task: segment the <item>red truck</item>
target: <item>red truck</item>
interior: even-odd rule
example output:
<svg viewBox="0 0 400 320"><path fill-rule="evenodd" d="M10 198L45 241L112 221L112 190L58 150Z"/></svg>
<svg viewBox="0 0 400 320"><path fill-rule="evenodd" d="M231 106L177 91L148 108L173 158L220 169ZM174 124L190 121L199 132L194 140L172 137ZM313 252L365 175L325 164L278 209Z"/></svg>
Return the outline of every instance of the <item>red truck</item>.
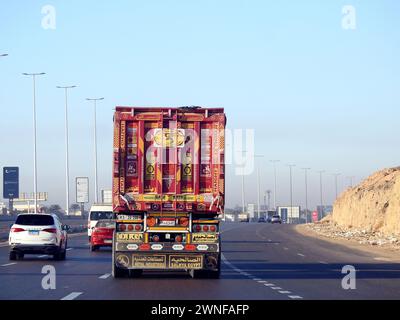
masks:
<svg viewBox="0 0 400 320"><path fill-rule="evenodd" d="M225 135L226 117L223 108L180 107L175 108L117 107L114 116L113 169L113 210L116 221L113 243L112 262L112 273L115 278L127 276L135 277L141 275L144 270L187 270L193 278L197 277L218 278L220 274L221 264L220 219L224 211L225 189Z"/></svg>

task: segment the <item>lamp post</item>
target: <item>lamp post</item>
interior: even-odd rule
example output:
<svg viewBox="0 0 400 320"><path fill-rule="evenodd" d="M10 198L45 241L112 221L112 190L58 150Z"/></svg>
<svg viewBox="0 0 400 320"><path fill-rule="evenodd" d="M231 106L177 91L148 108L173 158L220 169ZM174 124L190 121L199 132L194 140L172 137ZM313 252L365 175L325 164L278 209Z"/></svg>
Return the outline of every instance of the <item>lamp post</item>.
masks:
<svg viewBox="0 0 400 320"><path fill-rule="evenodd" d="M260 163L258 163L257 166L257 198L258 214L258 218L259 218L261 213L260 202L260 168ZM262 158L265 156L261 155L256 155L253 157L258 158Z"/></svg>
<svg viewBox="0 0 400 320"><path fill-rule="evenodd" d="M276 167L276 163L280 162L280 160L270 160L271 163L273 163L274 173L274 210L276 211L277 204L276 203L277 184L277 178Z"/></svg>
<svg viewBox="0 0 400 320"><path fill-rule="evenodd" d="M37 144L36 123L36 77L38 76L45 75L45 73L41 72L43 73L23 73L24 76L28 76L32 77L33 83L33 126L34 148L34 157L33 161L34 169L34 211L35 215L37 212Z"/></svg>
<svg viewBox="0 0 400 320"><path fill-rule="evenodd" d="M301 168L304 170L305 174L305 199L306 215L306 223L308 223L308 181L307 172L312 168Z"/></svg>
<svg viewBox="0 0 400 320"><path fill-rule="evenodd" d="M318 171L318 172L320 176L320 199L321 213L321 217L319 218L322 218L324 213L323 202L323 193L322 189L323 185L322 180L322 175L325 171L323 170L322 170Z"/></svg>
<svg viewBox="0 0 400 320"><path fill-rule="evenodd" d="M290 218L292 218L293 200L293 189L292 172L292 168L297 165L293 164L288 164L287 166L289 167L290 173Z"/></svg>
<svg viewBox="0 0 400 320"><path fill-rule="evenodd" d="M57 86L58 89L64 89L65 93L65 136L66 152L65 156L66 162L66 214L68 217L69 213L69 148L68 127L68 90L77 87L74 85L72 86Z"/></svg>
<svg viewBox="0 0 400 320"><path fill-rule="evenodd" d="M85 100L89 101L93 101L94 103L94 150L95 170L95 203L98 203L98 185L97 166L97 131L96 124L97 120L95 119L97 118L96 115L97 101L99 101L104 100L103 96L102 98L88 98Z"/></svg>
<svg viewBox="0 0 400 320"><path fill-rule="evenodd" d="M334 173L333 175L335 179L335 199L339 198L338 197L338 176L342 175L340 174L342 173Z"/></svg>

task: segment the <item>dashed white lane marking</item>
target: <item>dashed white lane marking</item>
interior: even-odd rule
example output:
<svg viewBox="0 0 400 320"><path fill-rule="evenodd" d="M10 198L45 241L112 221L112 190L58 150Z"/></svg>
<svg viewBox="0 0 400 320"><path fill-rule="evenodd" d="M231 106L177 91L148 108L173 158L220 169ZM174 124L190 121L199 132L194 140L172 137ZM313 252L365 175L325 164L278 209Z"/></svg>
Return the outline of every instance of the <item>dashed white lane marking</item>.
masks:
<svg viewBox="0 0 400 320"><path fill-rule="evenodd" d="M319 261L320 264L329 264L327 262L323 261Z"/></svg>
<svg viewBox="0 0 400 320"><path fill-rule="evenodd" d="M284 250L289 250L289 248L285 247L284 246Z"/></svg>
<svg viewBox="0 0 400 320"><path fill-rule="evenodd" d="M250 274L234 266L231 262L227 260L223 253L221 253L221 258L224 263L230 268L241 274L253 279L253 280L257 279L256 281L261 284L274 290L280 290L283 292L288 292L288 294L292 293L289 291L284 290L280 287L276 286L276 285L271 283L267 283L267 281L263 282L261 282L265 280L257 280L260 278L256 278ZM288 295L289 298L292 299L304 299L300 296L294 295Z"/></svg>
<svg viewBox="0 0 400 320"><path fill-rule="evenodd" d="M279 291L279 293L284 294L289 294L292 292L288 291L281 291L283 290Z"/></svg>
<svg viewBox="0 0 400 320"><path fill-rule="evenodd" d="M62 300L73 300L75 299L82 294L84 293L81 292L73 292L61 299Z"/></svg>
<svg viewBox="0 0 400 320"><path fill-rule="evenodd" d="M112 275L109 273L107 273L99 277L99 279L106 279L110 277Z"/></svg>
<svg viewBox="0 0 400 320"><path fill-rule="evenodd" d="M263 279L257 278L253 278L254 281L259 281Z"/></svg>
<svg viewBox="0 0 400 320"><path fill-rule="evenodd" d="M8 242L2 242L1 244L0 242L0 247L5 247L9 246Z"/></svg>
<svg viewBox="0 0 400 320"><path fill-rule="evenodd" d="M305 257L305 255L300 253L297 253L298 256Z"/></svg>
<svg viewBox="0 0 400 320"><path fill-rule="evenodd" d="M73 249L73 248L67 248L66 251L74 250Z"/></svg>
<svg viewBox="0 0 400 320"><path fill-rule="evenodd" d="M14 263L9 263L1 265L1 267L5 267L17 264L18 263L12 262Z"/></svg>

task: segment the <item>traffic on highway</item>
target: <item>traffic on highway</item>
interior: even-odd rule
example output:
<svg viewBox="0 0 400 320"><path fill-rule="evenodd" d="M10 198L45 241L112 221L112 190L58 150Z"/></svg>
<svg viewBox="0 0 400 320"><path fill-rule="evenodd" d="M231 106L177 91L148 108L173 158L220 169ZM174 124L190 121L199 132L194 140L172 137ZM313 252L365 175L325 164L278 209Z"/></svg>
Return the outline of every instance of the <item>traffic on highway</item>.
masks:
<svg viewBox="0 0 400 320"><path fill-rule="evenodd" d="M36 0L25 3L6 0L0 4L0 160L1 171L0 195L0 301L14 310L18 303L31 303L35 311L52 303L64 309L69 300L86 308L93 301L116 313L118 301L122 300L121 311L138 310L137 317L164 319L221 317L250 319L262 312L296 310L285 305L346 301L400 300L400 152L397 146L400 91L396 90L400 27L400 6L388 0L349 3L301 1L297 3L265 1L131 1L78 3L62 1L46 4Z"/></svg>

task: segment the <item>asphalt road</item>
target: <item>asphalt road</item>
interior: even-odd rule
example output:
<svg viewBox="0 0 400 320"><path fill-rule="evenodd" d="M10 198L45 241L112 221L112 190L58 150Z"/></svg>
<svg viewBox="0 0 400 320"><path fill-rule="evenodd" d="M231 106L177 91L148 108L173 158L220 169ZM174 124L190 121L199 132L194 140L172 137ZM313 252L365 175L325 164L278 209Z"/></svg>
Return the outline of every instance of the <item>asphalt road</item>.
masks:
<svg viewBox="0 0 400 320"><path fill-rule="evenodd" d="M182 299L235 299L239 300L252 299L275 300L334 299L400 299L400 262L378 261L376 256L324 241L306 237L296 233L291 225L282 225L235 223L226 223L222 228L223 263L221 279L192 279L185 273L163 273L149 272L137 279L114 279L110 276L111 270L111 250L105 250L93 253L89 251L86 235L70 236L67 261L54 261L48 256L28 256L22 261L9 262L8 257L8 247L0 243L0 299L128 299L151 299L155 300ZM41 284L43 276L41 272L44 265L53 265L57 273L55 290L43 290ZM344 276L341 272L344 265L353 265L356 269L356 290L343 290L341 283Z"/></svg>

